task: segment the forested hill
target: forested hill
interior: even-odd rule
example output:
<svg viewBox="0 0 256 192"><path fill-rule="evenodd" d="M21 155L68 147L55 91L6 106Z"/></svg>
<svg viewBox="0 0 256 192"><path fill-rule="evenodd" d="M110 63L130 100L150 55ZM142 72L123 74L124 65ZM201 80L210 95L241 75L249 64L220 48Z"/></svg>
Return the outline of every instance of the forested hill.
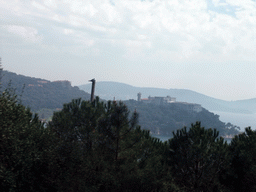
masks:
<svg viewBox="0 0 256 192"><path fill-rule="evenodd" d="M56 81L52 82L44 79L29 77L3 70L2 73L2 77L1 81L2 87L1 89L3 90L7 88L11 81L10 88L16 88L16 93L18 96L22 94L21 98L22 104L31 108L31 110L35 112L43 108L53 109L62 108L63 104L71 101L72 99L81 98L84 100L88 100L91 96L89 94L81 90L77 86L73 87L69 81Z"/></svg>
<svg viewBox="0 0 256 192"><path fill-rule="evenodd" d="M33 112L37 112L41 119L49 119L53 112L60 108L62 108L64 103L69 103L73 99L81 98L84 100L89 100L90 94L83 91L76 87L72 87L70 81L56 81L52 82L44 79L29 77L6 71L3 71L1 82L2 90L6 89L11 81L10 88L16 88L16 94L21 96L21 101L23 105L30 107ZM139 114L139 123L143 129L149 129L153 133L164 135L172 135L172 131L183 128L185 126L190 127L191 123L195 123L197 121L201 121L202 125L207 128L217 128L220 132L221 135L237 134L238 132L232 124L227 125L219 120L219 116L212 113L203 108L203 111L199 113L188 111L180 108L176 105L166 104L168 105L161 105L147 104L133 100L127 100L125 103L130 111L134 111L136 109ZM234 129L227 129L226 127L233 128ZM96 90L98 88L96 83Z"/></svg>
<svg viewBox="0 0 256 192"><path fill-rule="evenodd" d="M229 123L225 123L220 121L218 115L214 114L203 108L201 112L197 112L189 110L185 110L183 107L176 104L169 103L169 104L158 105L150 103L145 103L134 100L123 101L131 112L136 111L139 115L139 124L143 129L147 129L151 131L151 132L155 134L166 135L172 136L172 132L182 128L185 126L190 127L192 123L195 123L196 121L200 121L202 126L206 128L215 128L219 131L221 136L230 135L234 135L239 133L237 127Z"/></svg>

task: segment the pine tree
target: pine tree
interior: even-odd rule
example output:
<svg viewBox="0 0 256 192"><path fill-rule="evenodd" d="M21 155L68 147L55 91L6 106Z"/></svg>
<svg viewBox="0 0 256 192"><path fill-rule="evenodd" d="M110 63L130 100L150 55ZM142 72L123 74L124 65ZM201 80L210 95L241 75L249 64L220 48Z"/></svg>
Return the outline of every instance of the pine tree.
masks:
<svg viewBox="0 0 256 192"><path fill-rule="evenodd" d="M54 113L52 120L49 124L48 127L55 132L58 137L56 144L56 148L59 161L58 166L60 167L59 174L63 174L59 179L59 186L63 186L67 189L73 189L77 186L77 190L108 190L119 190L130 185L129 182L134 182L133 174L136 170L137 160L137 153L135 149L140 141L141 135L141 129L137 126L138 114L134 113L130 115L129 111L123 103L118 103L110 101L108 103L100 102L98 96L94 102L84 101L77 99L68 104L64 104L63 109L59 112ZM61 170L65 170L64 174Z"/></svg>
<svg viewBox="0 0 256 192"><path fill-rule="evenodd" d="M249 126L248 128L245 128L245 132L238 135L233 138L231 142L229 150L230 150L230 165L226 171L223 177L223 183L232 191L237 191L241 192L246 191L256 191L256 131L251 130Z"/></svg>
<svg viewBox="0 0 256 192"><path fill-rule="evenodd" d="M50 159L51 155L51 144L49 140L51 137L51 132L47 129L44 128L44 124L40 122L37 115L33 115L30 111L18 102L15 94L13 94L11 89L8 89L0 93L0 187L2 191L44 191L55 188L50 178L50 172L49 168L51 163Z"/></svg>
<svg viewBox="0 0 256 192"><path fill-rule="evenodd" d="M186 127L173 133L173 138L169 140L170 155L169 156L169 166L171 167L175 182L179 186L183 189L187 191L210 191L218 189L220 185L218 178L221 171L226 162L227 148L227 144L222 138L218 138L218 131L201 127L200 122L195 123L197 124L192 125L188 132Z"/></svg>

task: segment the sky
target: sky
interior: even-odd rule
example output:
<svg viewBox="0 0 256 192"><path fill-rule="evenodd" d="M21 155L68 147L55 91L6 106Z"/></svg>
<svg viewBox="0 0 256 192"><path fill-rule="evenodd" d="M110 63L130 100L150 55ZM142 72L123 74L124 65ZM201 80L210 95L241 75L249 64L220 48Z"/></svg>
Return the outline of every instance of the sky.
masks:
<svg viewBox="0 0 256 192"><path fill-rule="evenodd" d="M0 0L0 56L2 60L2 67L6 70L28 76L46 79L51 81L58 80L69 80L75 86L89 83L88 80L94 78L98 81L115 81L141 87L148 87L189 89L216 98L230 101L245 99L256 98L256 0L250 0L101 0Z"/></svg>

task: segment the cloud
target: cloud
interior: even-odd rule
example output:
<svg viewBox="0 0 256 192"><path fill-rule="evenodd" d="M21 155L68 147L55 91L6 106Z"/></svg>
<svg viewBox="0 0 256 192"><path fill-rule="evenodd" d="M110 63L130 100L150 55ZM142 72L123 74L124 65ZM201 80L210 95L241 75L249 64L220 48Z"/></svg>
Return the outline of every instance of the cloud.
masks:
<svg viewBox="0 0 256 192"><path fill-rule="evenodd" d="M7 25L2 27L7 30L10 33L22 38L25 41L31 43L37 43L42 41L42 36L38 34L38 30L32 27L27 27L16 25Z"/></svg>
<svg viewBox="0 0 256 192"><path fill-rule="evenodd" d="M18 37L26 42L34 43L34 46L41 46L45 51L48 47L50 52L52 50L86 58L102 60L103 64L106 55L112 55L116 58L134 62L139 61L145 66L151 62L172 63L181 63L223 61L237 60L238 61L255 61L256 57L255 53L256 49L256 5L255 1L247 0L174 0L169 1L165 0L121 0L71 0L47 0L43 1L37 0L28 1L16 0L9 0L7 1L0 1L0 21L1 29L9 33L8 38ZM33 50L30 46L28 50ZM12 46L15 47L15 41Z"/></svg>
<svg viewBox="0 0 256 192"><path fill-rule="evenodd" d="M47 10L47 8L41 4L34 1L33 0L31 4L33 4L31 5L40 10L46 11L44 10Z"/></svg>
<svg viewBox="0 0 256 192"><path fill-rule="evenodd" d="M160 50L164 51L172 50L180 53L177 59L183 58L185 59L206 53L211 53L207 55L221 55L225 57L237 57L237 51L245 58L252 59L245 53L256 51L253 46L255 42L254 38L256 29L256 9L255 2L248 0L243 1L235 0L182 0L162 1L158 0L146 1L135 0L131 1L124 1L90 0L86 1L78 0L71 1L67 0L62 1L48 0L43 2L36 0L29 2L11 0L7 2L0 2L1 8L7 14L7 10L15 9L15 13L11 11L8 16L10 25L8 28L9 32L20 36L27 40L31 39L35 42L40 40L44 43L49 43L48 39L50 34L55 34L54 30L50 33L48 29L53 29L57 26L63 29L59 36L64 35L58 39L70 38L78 43L82 33L87 39L91 39L94 43L90 45L99 50L104 47L98 46L100 42L108 44L117 43L118 47L128 51L131 45L123 42L136 42L140 45L138 49L145 50L151 49L157 52ZM26 24L17 22L17 14L21 20L26 20ZM44 40L39 34L44 34ZM55 46L58 46L54 40Z"/></svg>
<svg viewBox="0 0 256 192"><path fill-rule="evenodd" d="M57 7L57 1L55 0L44 0L44 5L45 5L50 8L56 9Z"/></svg>
<svg viewBox="0 0 256 192"><path fill-rule="evenodd" d="M48 69L53 67L57 69L45 72L41 69L39 75L43 74L47 77L55 78L57 72L67 74L65 78L75 82L81 82L81 78L94 74L97 80L112 80L129 83L133 81L136 86L155 86L169 88L188 88L214 96L227 94L226 99L239 97L232 94L232 90L245 90L243 94L247 94L246 90L255 90L255 84L249 86L249 82L256 82L255 76L256 44L256 2L251 0L172 0L82 0L31 0L27 1L21 0L0 0L0 38L4 47L1 51L2 57L9 60L10 68L20 70L15 72L27 74L28 63L35 63ZM38 70L37 65L30 65L30 69ZM76 74L71 80L71 71Z"/></svg>
<svg viewBox="0 0 256 192"><path fill-rule="evenodd" d="M70 29L65 29L63 30L64 34L69 35L70 34L74 34L74 30Z"/></svg>
<svg viewBox="0 0 256 192"><path fill-rule="evenodd" d="M95 16L96 13L98 13L98 11L90 2L82 1L76 1L72 3L70 1L71 10L73 13L87 16L91 17Z"/></svg>

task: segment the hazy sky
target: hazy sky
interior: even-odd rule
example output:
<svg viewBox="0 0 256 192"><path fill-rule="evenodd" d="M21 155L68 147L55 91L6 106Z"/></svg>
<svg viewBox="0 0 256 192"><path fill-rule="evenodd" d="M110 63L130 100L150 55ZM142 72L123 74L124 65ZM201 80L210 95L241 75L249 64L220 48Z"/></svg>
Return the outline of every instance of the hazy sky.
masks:
<svg viewBox="0 0 256 192"><path fill-rule="evenodd" d="M0 55L4 69L24 75L52 80L70 80L74 86L88 83L89 79L94 78L98 81L114 81L126 83L134 86L168 88L183 88L193 90L219 99L230 100L256 98L256 1L250 0L102 0L0 0Z"/></svg>

